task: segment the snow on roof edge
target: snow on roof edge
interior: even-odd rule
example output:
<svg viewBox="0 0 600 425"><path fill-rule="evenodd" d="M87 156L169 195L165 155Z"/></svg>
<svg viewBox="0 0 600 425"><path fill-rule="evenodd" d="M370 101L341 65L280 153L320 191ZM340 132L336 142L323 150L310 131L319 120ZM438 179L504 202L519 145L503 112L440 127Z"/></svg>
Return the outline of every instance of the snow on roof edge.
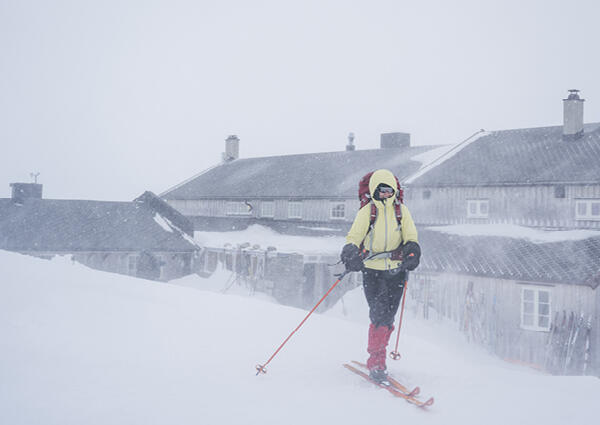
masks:
<svg viewBox="0 0 600 425"><path fill-rule="evenodd" d="M405 184L409 184L430 170L441 164L447 160L455 155L463 149L469 145L485 135L491 134L485 130L481 129L463 141L456 145L448 145L452 147L446 151L442 153L442 155L431 161L425 164L416 172L411 176L404 181ZM412 158L415 159L416 156Z"/></svg>
<svg viewBox="0 0 600 425"><path fill-rule="evenodd" d="M437 226L426 227L426 229L439 232L461 236L490 236L505 237L517 239L524 239L534 243L546 243L583 240L592 237L600 237L600 231L596 230L577 229L575 230L553 230L551 231L509 224L458 224L460 225Z"/></svg>

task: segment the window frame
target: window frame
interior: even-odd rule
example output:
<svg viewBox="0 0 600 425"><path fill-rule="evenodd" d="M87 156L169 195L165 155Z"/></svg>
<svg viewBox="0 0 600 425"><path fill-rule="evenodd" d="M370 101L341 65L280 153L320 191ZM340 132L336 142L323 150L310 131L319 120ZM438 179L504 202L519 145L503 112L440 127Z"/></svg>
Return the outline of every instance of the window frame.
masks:
<svg viewBox="0 0 600 425"><path fill-rule="evenodd" d="M273 201L262 201L261 203L261 207L260 216L264 218L274 218L275 214L275 202ZM265 212L265 207L267 207L268 206L271 210L270 214Z"/></svg>
<svg viewBox="0 0 600 425"><path fill-rule="evenodd" d="M287 212L288 219L302 219L303 211L303 205L302 201L288 201L288 205ZM292 215L292 212L297 212L292 209L297 208L299 211L298 215Z"/></svg>
<svg viewBox="0 0 600 425"><path fill-rule="evenodd" d="M129 254L127 258L127 274L131 276L137 276L137 273L139 264L139 260L140 256L136 254Z"/></svg>
<svg viewBox="0 0 600 425"><path fill-rule="evenodd" d="M600 204L600 198L591 198L587 199L575 199L575 220L582 221L600 221L600 210L598 215L592 214L592 206L595 204ZM582 214L579 212L581 204L585 206L585 213Z"/></svg>
<svg viewBox="0 0 600 425"><path fill-rule="evenodd" d="M550 332L552 314L552 291L550 287L540 286L524 285L521 289L520 316L520 328L526 330L542 332ZM548 302L540 302L540 293L544 292L548 294ZM548 309L547 314L540 313L540 304L548 304ZM533 304L533 311L530 313L525 311L525 304ZM532 301L526 300L525 295L528 290L533 293ZM533 316L533 324L529 324L525 323L525 316ZM547 326L540 326L540 318L545 317L547 318Z"/></svg>
<svg viewBox="0 0 600 425"><path fill-rule="evenodd" d="M225 210L227 216L252 216L252 211L244 201L227 201L226 208L226 212Z"/></svg>
<svg viewBox="0 0 600 425"><path fill-rule="evenodd" d="M485 219L489 218L490 207L489 199L467 199L467 218L485 218ZM487 210L485 213L481 212L482 205L486 205ZM475 205L476 212L471 212L471 205Z"/></svg>
<svg viewBox="0 0 600 425"><path fill-rule="evenodd" d="M345 220L346 218L346 205L344 201L331 201L330 204L329 212L329 216L331 220ZM336 215L335 213L336 211L340 206L341 208L341 215Z"/></svg>

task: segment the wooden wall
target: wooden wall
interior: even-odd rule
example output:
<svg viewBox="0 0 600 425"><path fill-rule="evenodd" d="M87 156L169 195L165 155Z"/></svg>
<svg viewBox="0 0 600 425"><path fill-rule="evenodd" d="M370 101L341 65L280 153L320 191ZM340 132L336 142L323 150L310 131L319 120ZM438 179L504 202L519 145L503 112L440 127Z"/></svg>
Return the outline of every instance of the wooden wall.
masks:
<svg viewBox="0 0 600 425"><path fill-rule="evenodd" d="M139 252L132 252L124 253L120 252L108 253L101 253L92 252L88 253L74 253L72 256L74 260L91 268L103 271L111 272L120 274L129 275L129 257L132 255L139 255ZM152 252L152 254L162 263L160 275L156 280L164 282L192 274L193 253Z"/></svg>
<svg viewBox="0 0 600 425"><path fill-rule="evenodd" d="M593 373L600 374L598 359L600 353L598 349L599 329L598 316L600 297L599 292L588 287L564 284L547 285L534 282L523 282L453 274L412 273L409 282L408 299L412 301L409 305L416 316L431 320L446 320L454 322L459 330L463 332L469 341L482 345L502 358L521 362L545 369L550 355L549 345L550 331L534 331L521 328L521 291L523 287L543 287L551 292L551 317L555 318L555 312L574 313L577 317L582 313L588 318L591 314L595 321L592 330L593 351L592 355ZM468 297L468 288L471 283L472 295Z"/></svg>
<svg viewBox="0 0 600 425"><path fill-rule="evenodd" d="M405 189L405 202L417 224L437 225L503 223L546 228L581 228L600 229L600 221L588 220L575 220L575 201L580 198L593 198L600 199L600 183L591 185L565 185L565 198L555 198L555 185L483 186L459 187L410 187ZM217 217L227 217L227 200L168 200L169 204L186 216ZM339 221L330 218L331 199L304 199L302 221L323 222ZM274 202L275 211L274 220L288 220L288 202L295 200L279 199L272 200L248 199L253 208L250 214L236 217L245 217L260 218L261 202L269 201ZM468 199L489 199L489 217L484 219L474 218L467 218L467 203ZM357 199L345 199L346 217L340 221L352 222L359 206ZM424 198L424 191L430 191L429 199Z"/></svg>
<svg viewBox="0 0 600 425"><path fill-rule="evenodd" d="M509 186L432 187L410 187L405 190L405 201L417 223L437 225L464 224L503 223L539 227L564 228L600 228L600 221L589 221L575 220L575 203L578 198L600 198L600 183L592 185L565 185L565 198L555 198L555 185ZM489 199L489 218L483 219L467 218L467 199ZM425 200L424 191L430 191L430 197Z"/></svg>
<svg viewBox="0 0 600 425"><path fill-rule="evenodd" d="M227 215L227 206L228 200L168 200L167 202L181 213L187 216L220 217L242 217L261 218L261 202L274 202L274 216L267 219L280 220L289 220L288 215L288 203L292 201L301 201L303 205L302 215L302 219L290 219L294 221L328 222L337 221L349 222L353 221L359 206L358 200L350 199L343 199L339 202L344 202L345 206L346 216L344 219L330 219L330 212L332 200L328 199L314 199L294 200L282 199L268 200L250 199L246 201L254 207L249 214L239 215ZM239 202L239 200L233 200Z"/></svg>

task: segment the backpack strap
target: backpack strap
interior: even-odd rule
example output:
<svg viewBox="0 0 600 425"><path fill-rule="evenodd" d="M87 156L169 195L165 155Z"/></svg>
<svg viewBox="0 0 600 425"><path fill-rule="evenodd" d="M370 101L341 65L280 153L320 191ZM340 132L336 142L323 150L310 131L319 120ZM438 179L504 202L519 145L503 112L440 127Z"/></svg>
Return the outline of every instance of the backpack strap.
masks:
<svg viewBox="0 0 600 425"><path fill-rule="evenodd" d="M398 230L401 231L402 215L401 204L400 200L396 200L394 203L394 205L395 213L398 224Z"/></svg>
<svg viewBox="0 0 600 425"><path fill-rule="evenodd" d="M401 206L401 202L397 200L394 203L394 208L396 217L398 224L398 230L401 230L402 213ZM371 210L370 215L370 223L369 228L371 231L377 218L377 209L374 203L371 200L370 205Z"/></svg>
<svg viewBox="0 0 600 425"><path fill-rule="evenodd" d="M370 219L369 230L372 230L375 222L377 218L377 209L373 201L371 199L370 204Z"/></svg>

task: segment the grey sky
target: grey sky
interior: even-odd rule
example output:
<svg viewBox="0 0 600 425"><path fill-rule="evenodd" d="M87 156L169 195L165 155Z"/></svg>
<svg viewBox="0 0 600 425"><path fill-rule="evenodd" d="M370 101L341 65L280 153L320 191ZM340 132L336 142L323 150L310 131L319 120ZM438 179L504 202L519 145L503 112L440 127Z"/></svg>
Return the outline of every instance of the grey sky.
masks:
<svg viewBox="0 0 600 425"><path fill-rule="evenodd" d="M600 121L600 60L596 50L600 34L597 1L365 1L52 1L0 0L0 197L10 196L9 182L30 180L29 172L39 171L46 198L130 200L146 189L158 193L219 162L226 135L236 134L241 138L241 157L342 150L349 131L355 132L358 149L377 147L380 132L410 131L413 144L456 143L481 128L488 130L562 124L562 101L571 87L583 90L586 122Z"/></svg>

